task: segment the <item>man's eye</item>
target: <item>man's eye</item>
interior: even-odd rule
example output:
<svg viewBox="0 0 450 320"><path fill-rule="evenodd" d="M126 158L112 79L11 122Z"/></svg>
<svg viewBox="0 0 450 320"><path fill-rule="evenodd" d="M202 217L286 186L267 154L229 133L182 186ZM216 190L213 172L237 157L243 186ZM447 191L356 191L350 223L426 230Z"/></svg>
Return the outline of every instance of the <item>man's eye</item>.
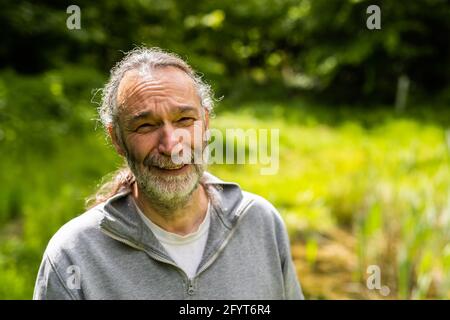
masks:
<svg viewBox="0 0 450 320"><path fill-rule="evenodd" d="M177 122L181 124L191 124L194 120L193 118L185 117L182 118L177 121Z"/></svg>
<svg viewBox="0 0 450 320"><path fill-rule="evenodd" d="M143 124L137 127L137 131L142 130L146 130L151 129L155 127L156 126L151 124L145 123L147 124Z"/></svg>

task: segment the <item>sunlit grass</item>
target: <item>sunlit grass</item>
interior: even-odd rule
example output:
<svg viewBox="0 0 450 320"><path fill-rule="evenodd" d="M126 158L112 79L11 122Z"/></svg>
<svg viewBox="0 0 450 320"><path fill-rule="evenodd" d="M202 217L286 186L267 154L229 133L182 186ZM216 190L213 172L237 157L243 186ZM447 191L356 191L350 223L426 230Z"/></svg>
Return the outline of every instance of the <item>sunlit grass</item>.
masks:
<svg viewBox="0 0 450 320"><path fill-rule="evenodd" d="M317 265L324 255L330 256L322 239L330 239L337 230L342 230L350 236L334 238L337 246L345 242L356 244L348 247L350 260L355 259L345 271L348 275L338 286L342 286L343 297L373 297L365 290L366 268L370 265L380 265L384 283L391 288L390 298L450 298L450 190L449 147L446 143L444 125L399 117L380 117L369 126L363 125L365 116L335 123L323 121L311 114L285 105L263 110L259 104L250 104L245 107L219 112L217 118L211 120L211 125L222 130L229 128L280 130L280 165L277 175L260 175L260 165L211 165L210 170L224 180L236 181L245 189L263 196L272 202L280 211L287 224L294 245L299 244L305 248L304 261L295 260L308 266L299 270L315 275L322 271ZM18 145L9 157L1 157L0 218L3 226L0 247L0 298L30 298L43 249L51 236L63 223L83 212L84 198L95 190L95 186L103 175L115 169L121 163L112 148L107 146L100 132L89 133L54 136L50 153L40 153L37 146ZM308 282L308 274L299 273L307 298L334 298L335 289L326 283ZM333 257L333 250L328 262L331 266L341 264L340 257ZM9 233L3 228L20 224L19 231ZM359 287L350 293L346 282L358 283ZM92 111L85 118L95 117Z"/></svg>
<svg viewBox="0 0 450 320"><path fill-rule="evenodd" d="M222 129L234 126L250 126L258 128L279 128L281 145L279 174L272 176L262 176L258 174L258 167L245 166L237 169L222 165L213 167L212 171L225 179L239 182L242 187L264 196L274 203L283 215L293 236L316 232L324 234L337 227L347 229L356 239L355 253L359 261L351 277L361 284L365 284L366 268L370 265L379 265L383 274L383 281L391 288L390 298L424 298L431 297L448 298L450 293L449 279L450 223L450 187L449 148L446 142L444 129L437 125L423 124L416 120L400 119L388 120L370 128L364 128L357 122L344 122L336 126L299 124L288 124L275 114L263 120L255 118L249 109L242 114L224 113L215 123ZM306 259L310 262L316 258L317 245L313 238L305 237ZM365 294L363 285L360 294Z"/></svg>

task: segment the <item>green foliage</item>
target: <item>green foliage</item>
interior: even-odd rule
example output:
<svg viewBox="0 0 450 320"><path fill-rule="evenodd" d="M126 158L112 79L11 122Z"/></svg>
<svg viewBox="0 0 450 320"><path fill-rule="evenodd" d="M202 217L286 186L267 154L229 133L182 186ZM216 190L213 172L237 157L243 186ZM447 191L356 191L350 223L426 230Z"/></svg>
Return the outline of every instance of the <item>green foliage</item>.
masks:
<svg viewBox="0 0 450 320"><path fill-rule="evenodd" d="M72 2L21 1L3 5L0 14L0 28L4 30L0 60L5 65L26 73L44 72L49 69L62 67L67 63L77 63L107 72L121 56L121 51L126 51L137 45L159 46L177 52L213 81L219 93L239 97L254 93L254 88L263 88L262 92L278 97L301 91L309 92L322 99L362 105L377 102L393 104L398 80L401 75L407 75L412 81L411 93L416 97L433 98L438 94L448 98L449 73L444 71L450 67L450 51L447 36L450 32L450 6L446 0L419 0L409 4L391 0L283 0L279 1L269 0L184 1L180 0L113 1L103 0L94 2L83 0L77 2L81 9L81 30L68 30L65 23L68 16L65 10ZM381 9L381 30L366 29L367 7L377 3Z"/></svg>
<svg viewBox="0 0 450 320"><path fill-rule="evenodd" d="M353 230L359 246L356 250L361 264L353 272L364 275L367 264L381 264L383 270L392 270L389 284L391 288L398 288L394 295L400 297L445 297L450 285L443 276L449 271L448 254L449 228L448 220L450 180L448 153L443 126L406 118L402 116L390 117L389 111L381 111L376 119L386 119L378 122L368 121L364 112L351 120L328 122L320 110L315 112L297 101L290 104L251 103L236 107L219 107L217 118L212 119L211 125L223 131L229 128L280 129L280 170L276 176L260 176L260 165L212 165L210 170L225 180L236 181L245 189L266 197L279 209L287 223L293 240L312 232L325 234L336 227ZM2 239L0 247L0 270L2 287L0 298L29 298L42 254L49 239L60 226L83 211L84 199L93 192L101 177L118 167L121 162L112 148L107 146L101 132L92 132L93 125L85 120L93 118L88 108L94 109L95 105L89 106L80 99L80 104L90 116L82 119L81 130L69 128L66 134L49 136L52 146L50 155L39 135L17 130L17 140L2 140L2 153L9 153L9 157L2 157L0 161L2 180L0 187L2 211ZM321 249L314 239L307 239L307 261L313 266ZM10 122L2 124L2 130L11 130ZM46 81L41 81L41 91L49 85ZM26 108L25 105L14 104L15 108ZM6 230L17 225L17 231ZM12 80L7 86L16 87ZM52 93L48 90L49 99Z"/></svg>
<svg viewBox="0 0 450 320"><path fill-rule="evenodd" d="M222 113L214 124L223 130L230 127L280 128L280 170L276 176L260 176L259 167L250 165L237 167L224 165L213 166L212 171L227 180L238 181L243 188L264 196L275 204L287 222L293 236L303 237L312 232L327 234L337 226L351 231L356 239L359 264L353 271L361 283L365 282L366 268L370 265L379 265L392 292L391 297L406 298L448 297L450 290L446 277L448 266L442 253L447 251L450 238L450 163L449 159L450 147L446 141L445 127L399 116L390 118L385 111L386 120L364 127L357 121L344 121L333 126L306 118L295 123L289 123L303 108L294 104L288 106L282 105L269 110L258 104L240 107L238 116L235 111ZM305 259L312 265L317 258L317 245L314 239L306 237ZM266 119L255 116L262 107L266 113Z"/></svg>

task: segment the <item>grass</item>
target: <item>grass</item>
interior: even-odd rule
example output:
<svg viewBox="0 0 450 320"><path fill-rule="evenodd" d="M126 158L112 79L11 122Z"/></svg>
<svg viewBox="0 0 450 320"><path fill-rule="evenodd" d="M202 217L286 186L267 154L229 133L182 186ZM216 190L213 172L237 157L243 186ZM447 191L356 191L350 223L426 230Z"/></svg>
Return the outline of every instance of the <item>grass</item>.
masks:
<svg viewBox="0 0 450 320"><path fill-rule="evenodd" d="M286 222L291 236L293 257L307 298L387 298L379 293L366 287L367 269L369 265L379 265L383 284L390 288L389 298L450 298L450 177L449 142L446 138L448 113L438 113L428 110L423 118L419 107L406 115L396 114L385 108L362 112L347 108L335 109L305 104L300 101L284 102L250 102L219 108L217 117L210 124L223 131L229 128L280 129L280 167L277 175L267 176L259 175L259 165L211 165L210 171L225 180L237 181L244 189L264 196L278 208ZM43 251L49 239L62 224L83 212L84 199L93 192L101 177L118 167L122 163L90 120L95 117L93 108L85 103L75 103L74 111L66 106L71 97L65 95L64 77L49 75L44 83L53 96L52 104L64 107L63 117L69 117L65 127L54 121L39 118L39 112L32 110L40 120L23 122L11 112L10 119L1 119L0 198L0 299L31 299L35 279ZM6 80L0 87L0 106L13 104L6 94ZM47 132L46 123L53 129ZM39 85L30 79L33 87Z"/></svg>
<svg viewBox="0 0 450 320"><path fill-rule="evenodd" d="M292 106L280 106L260 120L252 110L258 110L259 105L249 106L238 113L231 112L221 115L218 125L224 129L232 124L239 127L279 128L281 137L280 170L276 176L262 176L257 174L256 168L241 167L237 170L222 165L212 170L222 177L239 182L244 188L263 195L277 206L288 224L293 239L304 246L304 259L308 267L302 271L314 273L314 261L321 250L321 237L334 234L336 228L349 232L355 244L350 253L358 262L347 270L348 282L341 284L342 298L350 297L356 292L357 297L383 297L367 290L365 284L367 266L379 265L385 283L390 289L389 298L449 298L450 290L449 284L450 216L450 174L449 147L444 126L400 116L392 117L386 116L384 121L364 126L356 120L330 125L309 120L305 123L293 123L284 119ZM317 292L315 283L304 288L309 297L328 297L327 292ZM329 258L330 265L339 256ZM349 290L344 289L349 283L353 283Z"/></svg>

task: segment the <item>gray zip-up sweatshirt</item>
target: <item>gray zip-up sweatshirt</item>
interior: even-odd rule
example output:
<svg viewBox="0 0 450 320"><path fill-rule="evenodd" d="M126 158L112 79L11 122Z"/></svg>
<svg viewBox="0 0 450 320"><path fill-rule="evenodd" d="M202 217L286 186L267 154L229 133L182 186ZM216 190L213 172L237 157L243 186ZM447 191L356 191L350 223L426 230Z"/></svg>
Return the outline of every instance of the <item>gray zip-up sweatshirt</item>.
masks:
<svg viewBox="0 0 450 320"><path fill-rule="evenodd" d="M218 202L212 203L210 229L203 255L195 276L191 279L178 267L137 213L129 191L120 193L65 224L52 238L46 248L35 285L34 299L304 299L291 257L289 242L285 226L277 210L265 199L241 190L237 184L224 182L206 172L207 183L215 187Z"/></svg>

